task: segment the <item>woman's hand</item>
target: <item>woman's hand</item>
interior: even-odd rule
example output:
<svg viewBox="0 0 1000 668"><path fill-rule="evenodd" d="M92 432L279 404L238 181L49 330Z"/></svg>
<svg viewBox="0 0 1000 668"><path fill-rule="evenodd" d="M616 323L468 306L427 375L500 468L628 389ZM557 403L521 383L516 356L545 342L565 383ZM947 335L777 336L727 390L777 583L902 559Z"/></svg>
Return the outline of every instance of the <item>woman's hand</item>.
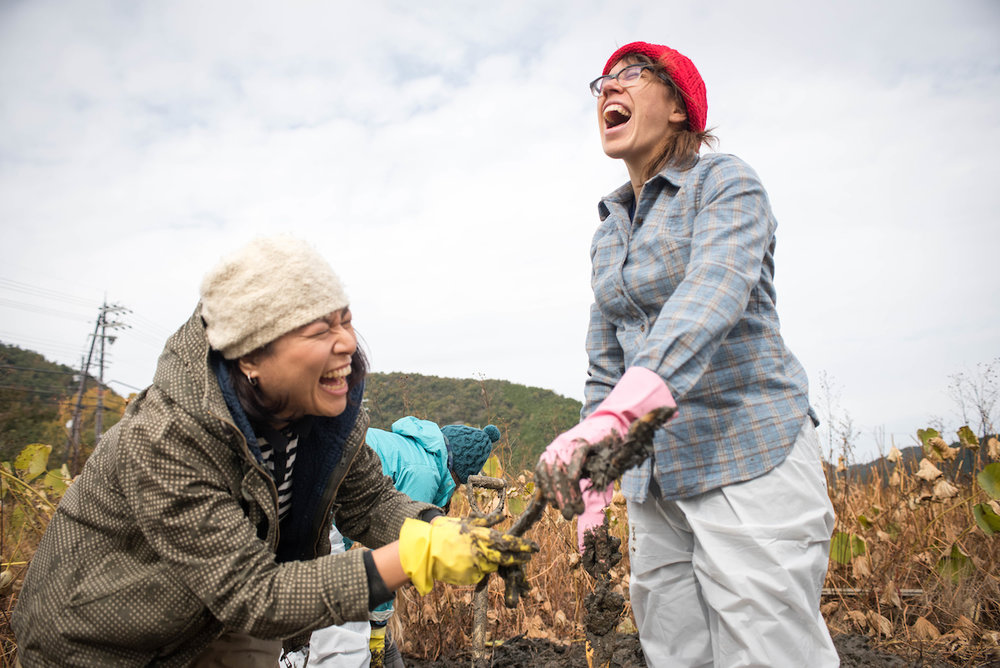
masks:
<svg viewBox="0 0 1000 668"><path fill-rule="evenodd" d="M536 483L547 500L556 508L565 508L563 513L567 518L587 511L590 504L592 512L607 494L607 490L596 491L585 499L581 491L580 478L588 448L595 445L610 435L624 437L631 423L653 409L677 406L667 385L657 373L643 367L630 367L596 410L579 424L557 437L544 451L536 467Z"/></svg>
<svg viewBox="0 0 1000 668"><path fill-rule="evenodd" d="M436 517L432 524L409 518L404 522L399 539L399 557L404 571L422 596L432 591L434 581L441 581L456 585L472 585L478 583L486 574L496 571L499 566L521 566L540 548L532 541L519 537L503 534L493 529L477 525L472 521L446 517Z"/></svg>

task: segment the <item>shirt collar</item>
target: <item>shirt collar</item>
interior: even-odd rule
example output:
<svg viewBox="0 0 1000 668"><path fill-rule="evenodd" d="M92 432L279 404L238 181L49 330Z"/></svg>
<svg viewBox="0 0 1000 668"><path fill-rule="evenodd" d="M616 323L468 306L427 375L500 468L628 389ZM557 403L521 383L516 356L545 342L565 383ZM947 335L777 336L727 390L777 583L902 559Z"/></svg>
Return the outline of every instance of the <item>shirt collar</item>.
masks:
<svg viewBox="0 0 1000 668"><path fill-rule="evenodd" d="M695 167L700 159L700 155L696 155L693 162L683 167L679 167L671 164L664 167L647 180L647 184L660 180L665 180L673 189L679 189L686 179L691 170ZM627 209L633 197L631 182L627 182L602 198L602 202L619 204Z"/></svg>

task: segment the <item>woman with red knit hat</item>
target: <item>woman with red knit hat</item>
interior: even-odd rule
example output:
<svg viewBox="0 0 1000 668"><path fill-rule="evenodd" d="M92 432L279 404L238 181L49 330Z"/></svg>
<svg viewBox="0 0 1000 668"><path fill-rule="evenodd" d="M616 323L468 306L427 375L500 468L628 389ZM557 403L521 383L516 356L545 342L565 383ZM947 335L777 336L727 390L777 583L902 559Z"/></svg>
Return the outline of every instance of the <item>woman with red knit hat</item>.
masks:
<svg viewBox="0 0 1000 668"><path fill-rule="evenodd" d="M600 200L600 221L591 246L593 301L586 343L589 360L582 422L553 441L539 460L537 480L554 505L584 507L577 524L582 549L584 532L601 522L612 490L589 489L589 481L570 486L572 456L583 443L595 443L612 433L623 434L633 420L660 406L678 406L676 417L656 434L654 456L624 474L622 485L630 521L631 602L647 663L652 666L835 666L840 662L818 607L835 515L827 494L805 371L781 338L773 279L776 221L757 173L735 156L698 151L715 139L706 129L707 103L705 84L692 61L663 45L635 42L616 50L590 87L597 100L600 137L606 155L624 161L630 181ZM555 490L572 489L575 498L562 498Z"/></svg>

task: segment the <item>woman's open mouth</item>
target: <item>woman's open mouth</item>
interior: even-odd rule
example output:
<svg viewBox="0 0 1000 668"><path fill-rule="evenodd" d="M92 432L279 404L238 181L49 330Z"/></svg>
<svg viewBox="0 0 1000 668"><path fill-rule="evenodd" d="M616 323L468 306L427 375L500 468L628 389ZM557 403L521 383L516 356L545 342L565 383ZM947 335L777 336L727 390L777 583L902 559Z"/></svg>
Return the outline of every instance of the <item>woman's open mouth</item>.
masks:
<svg viewBox="0 0 1000 668"><path fill-rule="evenodd" d="M350 374L350 366L348 365L337 369L323 373L320 377L319 382L322 388L328 392L339 394L346 390L347 384L347 379Z"/></svg>
<svg viewBox="0 0 1000 668"><path fill-rule="evenodd" d="M631 112L622 105L617 103L611 103L604 108L603 117L605 124L605 128L610 129L619 126L628 122L631 116Z"/></svg>

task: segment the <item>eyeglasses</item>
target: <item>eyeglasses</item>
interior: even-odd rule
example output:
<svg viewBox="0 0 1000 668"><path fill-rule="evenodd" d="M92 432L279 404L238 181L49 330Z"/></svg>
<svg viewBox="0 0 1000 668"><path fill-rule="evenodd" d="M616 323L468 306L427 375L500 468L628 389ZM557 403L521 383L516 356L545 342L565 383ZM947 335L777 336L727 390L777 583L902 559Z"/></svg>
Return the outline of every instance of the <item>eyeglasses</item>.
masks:
<svg viewBox="0 0 1000 668"><path fill-rule="evenodd" d="M643 71L648 69L652 71L654 70L653 66L648 64L634 64L626 67L621 70L615 75L605 75L595 78L589 85L591 91L595 97L599 96L602 92L604 87L609 81L614 80L624 87L628 87L634 85L640 78ZM663 75L658 73L658 76L665 81Z"/></svg>

